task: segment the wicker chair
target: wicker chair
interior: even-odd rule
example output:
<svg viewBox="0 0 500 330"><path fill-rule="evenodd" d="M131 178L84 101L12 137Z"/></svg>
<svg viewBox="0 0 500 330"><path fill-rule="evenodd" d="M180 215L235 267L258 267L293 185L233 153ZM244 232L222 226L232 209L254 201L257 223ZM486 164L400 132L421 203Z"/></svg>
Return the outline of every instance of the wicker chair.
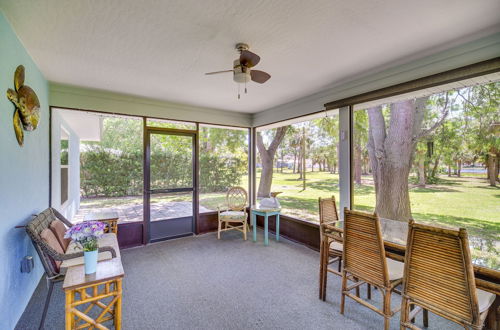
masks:
<svg viewBox="0 0 500 330"><path fill-rule="evenodd" d="M43 329L46 315L53 289L54 283L64 280L64 271L55 267L55 261L62 261L80 257L83 257L83 251L81 252L65 254L58 253L43 240L40 235L43 230L50 227L50 225L53 221L58 220L62 221L68 228L74 225L56 210L52 208L48 208L39 214L30 221L25 228L28 235L30 237L44 267L48 288L48 293L45 302L39 329ZM103 252L107 251L110 252L113 259L117 255L115 250L109 246L99 247L98 251Z"/></svg>
<svg viewBox="0 0 500 330"><path fill-rule="evenodd" d="M423 308L459 324L467 329L481 329L488 313L489 308L495 299L495 295L481 290L476 289L474 273L470 254L467 233L462 227L458 231L416 224L410 219L407 246L405 257L405 266L401 315L401 329L420 329L410 322L419 311Z"/></svg>
<svg viewBox="0 0 500 330"><path fill-rule="evenodd" d="M340 313L344 314L345 297L347 296L376 312L384 317L384 329L389 329L390 319L399 309L391 310L391 294L402 281L404 267L403 263L386 258L384 244L380 226L380 221L376 214L371 214L349 210L345 208L344 215L345 219L344 224L344 239L342 281L342 288ZM356 288L365 283L370 284L380 289L383 296L383 310L379 309L375 306L350 293L351 290ZM347 283L349 276L360 279L349 287Z"/></svg>
<svg viewBox="0 0 500 330"><path fill-rule="evenodd" d="M220 239L221 232L231 230L237 230L242 232L245 240L247 240L247 229L249 232L248 219L248 214L246 209L248 201L248 195L245 189L241 187L231 187L228 191L226 197L226 204L224 208L218 206L218 239ZM224 224L224 228L222 228L222 224Z"/></svg>

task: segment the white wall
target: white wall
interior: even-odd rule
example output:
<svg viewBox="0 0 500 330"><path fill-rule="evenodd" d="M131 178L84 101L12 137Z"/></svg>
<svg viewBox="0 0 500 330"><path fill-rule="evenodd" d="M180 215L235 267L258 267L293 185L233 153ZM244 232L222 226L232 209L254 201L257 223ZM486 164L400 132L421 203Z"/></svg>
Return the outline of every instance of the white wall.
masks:
<svg viewBox="0 0 500 330"><path fill-rule="evenodd" d="M52 109L51 143L52 185L51 206L57 209L67 218L71 220L78 210L80 205L80 154L79 150L80 146L80 138L66 121L65 122L61 115L62 110ZM69 135L69 183L68 200L61 206L61 187L60 164L60 150L61 126Z"/></svg>

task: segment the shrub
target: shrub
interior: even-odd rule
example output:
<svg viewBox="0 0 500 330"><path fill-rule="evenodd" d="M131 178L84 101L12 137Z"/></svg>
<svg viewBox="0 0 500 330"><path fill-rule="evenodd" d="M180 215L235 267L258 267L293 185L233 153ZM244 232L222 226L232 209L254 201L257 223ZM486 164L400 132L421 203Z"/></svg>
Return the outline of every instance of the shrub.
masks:
<svg viewBox="0 0 500 330"><path fill-rule="evenodd" d="M87 145L87 150L81 152L80 158L81 194L86 197L115 197L135 195L141 195L143 190L142 151L128 152L105 148L99 145ZM242 176L247 171L246 160L237 157L223 156L211 153L201 153L200 158L200 185L202 193L226 191L231 186L240 185ZM165 152L153 152L151 156L151 188L175 188L192 186L192 174L190 166L185 166L191 162L191 155L177 152L163 151Z"/></svg>

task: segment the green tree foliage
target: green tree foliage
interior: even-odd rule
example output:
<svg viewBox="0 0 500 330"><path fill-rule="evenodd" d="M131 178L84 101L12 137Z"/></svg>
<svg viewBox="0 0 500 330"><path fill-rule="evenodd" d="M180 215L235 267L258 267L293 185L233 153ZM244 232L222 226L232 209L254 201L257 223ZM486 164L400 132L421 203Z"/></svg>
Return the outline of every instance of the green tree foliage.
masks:
<svg viewBox="0 0 500 330"><path fill-rule="evenodd" d="M142 120L115 118L104 118L103 123L103 134L100 142L83 142L80 158L81 172L81 188L83 196L117 196L138 195L142 194L143 186L143 174L142 167L143 163ZM216 192L225 191L229 186L241 185L241 179L248 169L248 132L244 130L236 130L207 127L201 127L200 132L200 182L201 192ZM162 135L151 135L151 188L176 188L192 186L192 148L191 139L184 136Z"/></svg>
<svg viewBox="0 0 500 330"><path fill-rule="evenodd" d="M200 130L200 189L202 193L219 192L225 192L229 187L240 185L242 176L248 172L248 130L229 129L209 127L202 127Z"/></svg>

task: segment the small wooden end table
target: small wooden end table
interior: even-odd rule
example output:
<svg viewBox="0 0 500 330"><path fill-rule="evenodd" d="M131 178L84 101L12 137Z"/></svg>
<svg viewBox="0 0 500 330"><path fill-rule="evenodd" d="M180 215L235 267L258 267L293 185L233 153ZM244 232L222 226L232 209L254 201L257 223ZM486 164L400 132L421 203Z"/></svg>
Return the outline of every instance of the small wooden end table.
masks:
<svg viewBox="0 0 500 330"><path fill-rule="evenodd" d="M65 309L65 330L87 328L109 329L102 324L107 321L113 320L114 325L117 330L121 329L122 284L122 280L124 276L124 272L120 258L115 258L108 260L98 262L96 274L84 275L84 265L69 267L66 274L63 286L66 298ZM94 320L88 313L95 307L103 309ZM107 305L100 300L111 297L111 301Z"/></svg>
<svg viewBox="0 0 500 330"><path fill-rule="evenodd" d="M281 208L268 208L257 206L252 206L251 211L251 222L253 230L253 241L256 242L257 238L256 216L259 215L264 217L264 243L266 246L269 245L268 234L268 217L271 216L276 215L276 241L279 241L280 221L280 214Z"/></svg>
<svg viewBox="0 0 500 330"><path fill-rule="evenodd" d="M107 226L105 230L106 233L109 232L117 234L118 230L118 221L119 217L117 212L113 211L108 211L110 212L95 212L87 214L84 217L84 221L98 221L103 222L107 224Z"/></svg>

